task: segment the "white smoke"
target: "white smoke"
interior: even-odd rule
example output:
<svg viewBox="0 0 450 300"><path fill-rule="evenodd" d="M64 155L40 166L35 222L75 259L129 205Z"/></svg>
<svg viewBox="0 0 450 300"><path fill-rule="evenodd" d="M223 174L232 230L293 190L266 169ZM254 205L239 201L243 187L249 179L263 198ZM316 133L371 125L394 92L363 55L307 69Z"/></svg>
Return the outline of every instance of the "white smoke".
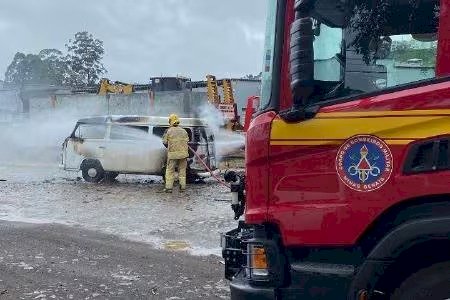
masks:
<svg viewBox="0 0 450 300"><path fill-rule="evenodd" d="M103 98L94 95L58 96L58 103L52 108L49 103L49 99L33 99L29 116L13 121L1 122L2 117L6 116L4 112L0 112L0 164L46 164L57 165L60 161L60 155L64 141L72 132L78 119L91 116L107 114L107 106ZM225 121L223 114L213 105L206 104L199 107L198 116L205 119L215 135L217 160L220 161L224 157L238 151L244 147L245 141L244 136L238 133L234 133L224 129ZM151 137L152 147L165 149L162 144L160 137ZM135 132L127 131L127 134L142 136L140 129ZM8 99L2 99L2 104Z"/></svg>
<svg viewBox="0 0 450 300"><path fill-rule="evenodd" d="M208 104L201 106L199 112L200 118L206 119L209 128L210 127L214 133L215 137L216 155L216 159L220 162L223 158L227 156L235 153L244 148L245 144L245 139L243 135L238 133L232 132L223 128L226 123L224 116L216 107L208 103Z"/></svg>
<svg viewBox="0 0 450 300"><path fill-rule="evenodd" d="M216 137L216 152L219 160L225 156L235 154L241 150L245 148L245 137L239 133L235 133L223 130L220 130Z"/></svg>
<svg viewBox="0 0 450 300"><path fill-rule="evenodd" d="M208 103L202 106L201 106L199 110L199 114L200 118L205 119L207 122L209 127L211 128L215 135L217 135L221 129L225 124L225 120L223 115L216 107L211 104Z"/></svg>
<svg viewBox="0 0 450 300"><path fill-rule="evenodd" d="M38 117L31 119L27 119L17 123L10 125L3 129L0 135L0 142L3 146L0 150L0 160L9 163L40 164L51 164L56 165L59 161L59 151L64 140L72 131L75 125L76 120L71 118L62 118L54 117L50 118Z"/></svg>

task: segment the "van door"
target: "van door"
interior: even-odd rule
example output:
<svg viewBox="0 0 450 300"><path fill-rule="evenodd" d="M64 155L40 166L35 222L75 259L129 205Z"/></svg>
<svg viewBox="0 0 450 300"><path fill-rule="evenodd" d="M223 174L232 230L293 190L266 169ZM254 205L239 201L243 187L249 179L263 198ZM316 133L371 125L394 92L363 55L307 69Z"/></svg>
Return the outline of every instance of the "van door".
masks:
<svg viewBox="0 0 450 300"><path fill-rule="evenodd" d="M111 147L115 152L114 171L126 173L157 174L161 172L163 164L165 151L160 138L153 137L149 132L149 126L112 125L109 140Z"/></svg>
<svg viewBox="0 0 450 300"><path fill-rule="evenodd" d="M108 128L106 137L104 143L104 154L102 158L102 165L105 171L110 171L124 173L128 172L127 163L126 165L128 146L129 148L127 141L121 139L116 137L116 127L121 125L108 124Z"/></svg>
<svg viewBox="0 0 450 300"><path fill-rule="evenodd" d="M64 170L67 170L72 171L76 170L78 171L83 158L78 152L78 145L83 141L77 137L69 137L67 138L66 138L63 144L62 157L62 163Z"/></svg>

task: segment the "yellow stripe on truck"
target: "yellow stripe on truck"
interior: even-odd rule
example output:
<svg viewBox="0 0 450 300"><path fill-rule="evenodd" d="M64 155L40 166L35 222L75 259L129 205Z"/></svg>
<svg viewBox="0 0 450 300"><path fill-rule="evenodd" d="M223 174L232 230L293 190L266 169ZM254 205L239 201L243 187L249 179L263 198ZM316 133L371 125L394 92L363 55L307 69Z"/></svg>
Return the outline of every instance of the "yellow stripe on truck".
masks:
<svg viewBox="0 0 450 300"><path fill-rule="evenodd" d="M286 141L282 141L272 140L269 145L278 146L311 146L332 145L338 145L342 144L345 140L333 141L322 140L318 141L306 141L298 140ZM406 145L416 140L384 140L385 143L391 145Z"/></svg>
<svg viewBox="0 0 450 300"><path fill-rule="evenodd" d="M352 136L359 134L371 134L382 138L386 143L400 145L409 143L415 140L440 135L450 134L450 110L422 110L420 111L401 111L367 112L323 113L317 114L315 118L297 123L287 123L280 119L274 120L271 131L271 145L333 145L340 144L345 140Z"/></svg>
<svg viewBox="0 0 450 300"><path fill-rule="evenodd" d="M439 109L435 110L414 110L392 111L369 111L347 112L340 112L318 113L315 118L339 118L352 117L350 118L359 117L368 117L391 116L425 116L442 115L446 115L450 116L450 109Z"/></svg>

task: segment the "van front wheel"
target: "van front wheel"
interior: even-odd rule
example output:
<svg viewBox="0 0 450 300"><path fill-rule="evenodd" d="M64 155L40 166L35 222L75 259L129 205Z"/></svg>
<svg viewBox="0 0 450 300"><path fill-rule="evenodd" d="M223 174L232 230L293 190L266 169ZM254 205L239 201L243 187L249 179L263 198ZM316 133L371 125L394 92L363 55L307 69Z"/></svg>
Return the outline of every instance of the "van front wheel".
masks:
<svg viewBox="0 0 450 300"><path fill-rule="evenodd" d="M96 183L100 182L104 177L105 172L104 171L99 161L95 160L86 160L88 161L84 161L81 167L83 179L87 182Z"/></svg>

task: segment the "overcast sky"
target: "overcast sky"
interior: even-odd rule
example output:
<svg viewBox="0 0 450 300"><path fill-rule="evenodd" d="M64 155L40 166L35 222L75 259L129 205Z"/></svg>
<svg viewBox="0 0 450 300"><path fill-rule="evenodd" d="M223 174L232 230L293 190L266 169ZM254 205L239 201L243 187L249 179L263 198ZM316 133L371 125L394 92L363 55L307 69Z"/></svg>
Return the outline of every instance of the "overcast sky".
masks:
<svg viewBox="0 0 450 300"><path fill-rule="evenodd" d="M133 83L146 83L149 77L162 75L166 76L183 75L200 81L208 73L220 77L240 77L246 74L257 74L261 71L266 7L266 1L257 0L122 0L0 0L0 79L3 79L6 69L16 52L36 53L45 48L53 48L65 50L64 45L78 31L88 31L104 42L105 54L103 61L110 79Z"/></svg>

